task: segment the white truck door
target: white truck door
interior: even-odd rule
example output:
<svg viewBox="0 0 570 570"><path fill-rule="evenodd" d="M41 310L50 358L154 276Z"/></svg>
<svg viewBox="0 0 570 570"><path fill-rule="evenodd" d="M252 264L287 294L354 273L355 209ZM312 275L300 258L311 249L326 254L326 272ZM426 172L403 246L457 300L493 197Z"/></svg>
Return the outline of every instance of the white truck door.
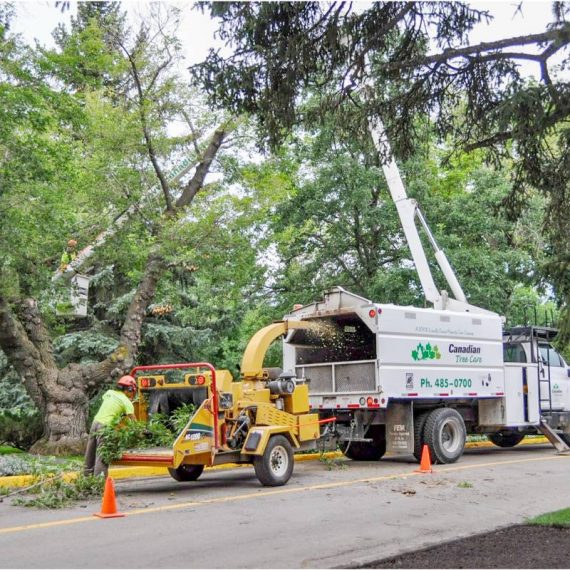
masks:
<svg viewBox="0 0 570 570"><path fill-rule="evenodd" d="M547 380L550 372L550 379L552 399L552 408L556 410L570 411L570 379L568 375L568 367L561 355L548 343L541 342L538 347L539 359L539 372L542 380Z"/></svg>

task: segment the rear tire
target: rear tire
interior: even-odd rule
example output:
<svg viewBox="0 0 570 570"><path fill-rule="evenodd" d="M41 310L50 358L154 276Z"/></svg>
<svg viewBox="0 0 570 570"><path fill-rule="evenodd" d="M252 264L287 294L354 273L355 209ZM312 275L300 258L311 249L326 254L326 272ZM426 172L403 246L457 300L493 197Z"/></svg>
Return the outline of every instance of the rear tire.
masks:
<svg viewBox="0 0 570 570"><path fill-rule="evenodd" d="M259 456L254 456L253 462L256 475L263 486L281 486L286 484L292 475L294 464L293 450L289 441L285 436L279 435L275 435L270 437L263 455Z"/></svg>
<svg viewBox="0 0 570 570"><path fill-rule="evenodd" d="M372 438L373 442L341 442L340 447L343 454L348 458L355 461L377 461L382 458L386 451L386 447L385 430L384 426L376 425L370 427L365 436Z"/></svg>
<svg viewBox="0 0 570 570"><path fill-rule="evenodd" d="M423 446L425 442L424 431L425 424L430 412L423 412L417 416L414 420L414 449L413 454L416 459L420 462Z"/></svg>
<svg viewBox="0 0 570 570"><path fill-rule="evenodd" d="M512 431L501 431L493 433L488 435L489 440L495 445L502 448L510 448L515 446L519 443L524 439L524 434Z"/></svg>
<svg viewBox="0 0 570 570"><path fill-rule="evenodd" d="M195 481L199 478L202 473L204 469L204 465L192 465L184 464L176 468L168 468L169 473L173 479L180 482L184 482Z"/></svg>
<svg viewBox="0 0 570 570"><path fill-rule="evenodd" d="M437 408L429 413L424 428L424 439L429 448L431 456L433 462L443 464L452 463L458 460L463 453L466 440L466 429L462 416L455 410L451 408Z"/></svg>

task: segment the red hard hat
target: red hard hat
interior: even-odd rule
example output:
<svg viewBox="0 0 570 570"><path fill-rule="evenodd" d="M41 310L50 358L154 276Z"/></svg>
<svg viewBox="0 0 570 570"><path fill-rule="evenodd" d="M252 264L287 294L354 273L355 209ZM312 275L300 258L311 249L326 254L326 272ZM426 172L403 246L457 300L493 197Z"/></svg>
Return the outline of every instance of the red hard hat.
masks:
<svg viewBox="0 0 570 570"><path fill-rule="evenodd" d="M118 381L117 385L121 387L126 387L131 389L136 390L137 386L135 379L131 376L130 375L126 375L122 377Z"/></svg>

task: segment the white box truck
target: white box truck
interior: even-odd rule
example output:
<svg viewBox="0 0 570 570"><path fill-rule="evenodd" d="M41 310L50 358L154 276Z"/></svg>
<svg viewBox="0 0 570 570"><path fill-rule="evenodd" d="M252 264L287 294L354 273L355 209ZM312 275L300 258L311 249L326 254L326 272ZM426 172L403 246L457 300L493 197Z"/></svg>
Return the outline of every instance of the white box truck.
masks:
<svg viewBox="0 0 570 570"><path fill-rule="evenodd" d="M497 314L469 304L444 253L439 248L414 200L407 197L396 163L391 157L383 167L427 301L434 305L431 309L376 303L337 287L327 292L322 300L296 309L284 319L311 320L315 327L290 331L284 340L284 374L308 382L311 406L324 418L335 417L340 446L347 457L356 460L380 459L385 452L413 454L419 459L423 445L428 444L433 462L452 463L462 455L467 434L487 434L496 446L507 447L515 445L527 434L543 432L561 453L570 450L570 369L550 344L555 331L542 327L526 327L503 331L503 318ZM415 222L416 218L420 221L435 251L435 257L452 292L438 291L431 273ZM380 122L373 122L370 131L381 155L392 157Z"/></svg>

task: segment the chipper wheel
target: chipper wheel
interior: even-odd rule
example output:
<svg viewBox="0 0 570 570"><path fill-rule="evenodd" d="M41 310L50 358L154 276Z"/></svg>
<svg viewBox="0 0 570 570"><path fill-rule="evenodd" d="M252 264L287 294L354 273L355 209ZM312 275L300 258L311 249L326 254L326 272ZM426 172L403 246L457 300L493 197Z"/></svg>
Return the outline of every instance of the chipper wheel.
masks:
<svg viewBox="0 0 570 570"><path fill-rule="evenodd" d="M292 475L294 463L293 451L290 442L285 436L279 435L273 435L269 440L263 455L254 457L254 467L256 475L260 482L265 486L281 486L286 484Z"/></svg>
<svg viewBox="0 0 570 570"><path fill-rule="evenodd" d="M202 473L204 469L204 465L192 465L184 464L176 468L168 468L169 474L177 481L182 482L195 481L199 478Z"/></svg>

